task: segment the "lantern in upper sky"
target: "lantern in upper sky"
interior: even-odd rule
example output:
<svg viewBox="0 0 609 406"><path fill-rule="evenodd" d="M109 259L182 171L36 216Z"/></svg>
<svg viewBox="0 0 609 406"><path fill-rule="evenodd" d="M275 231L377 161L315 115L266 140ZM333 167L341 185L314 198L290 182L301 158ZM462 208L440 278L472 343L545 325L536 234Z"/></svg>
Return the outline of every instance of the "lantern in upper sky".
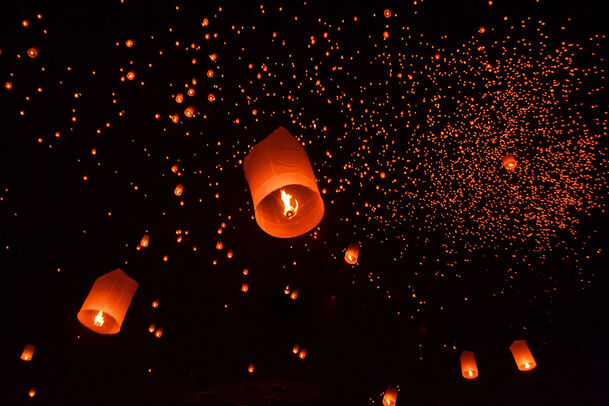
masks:
<svg viewBox="0 0 609 406"><path fill-rule="evenodd" d="M514 156L510 154L506 154L502 159L502 163L505 169L509 171L513 170L515 169L517 165L517 161Z"/></svg>
<svg viewBox="0 0 609 406"><path fill-rule="evenodd" d="M256 221L262 230L275 237L282 238L297 237L313 229L322 219L324 212L324 204L318 189L314 173L304 148L285 128L279 127L273 133L257 144L253 148L244 160L244 170L253 200Z"/></svg>
<svg viewBox="0 0 609 406"><path fill-rule="evenodd" d="M346 263L353 265L357 263L360 246L354 242L347 247L344 258Z"/></svg>
<svg viewBox="0 0 609 406"><path fill-rule="evenodd" d="M515 340L509 348L513 356L517 366L520 371L528 371L533 369L536 367L536 363L528 346L525 340Z"/></svg>
<svg viewBox="0 0 609 406"><path fill-rule="evenodd" d="M33 357L35 349L35 346L31 344L26 344L23 350L20 358L24 361L31 361Z"/></svg>
<svg viewBox="0 0 609 406"><path fill-rule="evenodd" d="M463 351L460 356L460 360L462 372L463 377L467 379L474 379L478 377L478 370L476 362L474 353L470 351Z"/></svg>
<svg viewBox="0 0 609 406"><path fill-rule="evenodd" d="M393 387L388 387L386 391L385 392L383 399L383 405L386 406L394 406L396 405L398 392L397 388Z"/></svg>
<svg viewBox="0 0 609 406"><path fill-rule="evenodd" d="M123 321L130 304L133 296L138 287L138 283L127 275L120 269L116 269L97 278L77 316L79 321L86 327L100 334L115 334L119 332Z"/></svg>

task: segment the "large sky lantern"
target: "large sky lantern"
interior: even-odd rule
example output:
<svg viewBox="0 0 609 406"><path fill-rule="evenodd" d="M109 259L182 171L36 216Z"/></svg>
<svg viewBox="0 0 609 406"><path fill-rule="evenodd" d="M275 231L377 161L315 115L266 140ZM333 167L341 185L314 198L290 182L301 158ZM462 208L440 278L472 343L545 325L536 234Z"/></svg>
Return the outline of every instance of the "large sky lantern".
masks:
<svg viewBox="0 0 609 406"><path fill-rule="evenodd" d="M520 371L528 371L534 369L537 365L529 348L525 340L515 340L509 347L514 359L517 366Z"/></svg>
<svg viewBox="0 0 609 406"><path fill-rule="evenodd" d="M474 352L468 351L463 351L460 356L460 360L462 372L463 377L467 379L474 379L478 377L478 369L476 361Z"/></svg>
<svg viewBox="0 0 609 406"><path fill-rule="evenodd" d="M395 406L397 401L397 399L398 391L396 387L391 386L386 389L383 399L383 405L386 406Z"/></svg>
<svg viewBox="0 0 609 406"><path fill-rule="evenodd" d="M350 243L352 244L349 244L346 250L344 258L347 263L352 265L356 264L358 260L358 256L360 248L359 244L354 243Z"/></svg>
<svg viewBox="0 0 609 406"><path fill-rule="evenodd" d="M95 332L101 334L117 334L120 330L121 326L134 294L138 287L138 283L127 275L119 268L97 278L77 316L79 321L86 327Z"/></svg>
<svg viewBox="0 0 609 406"><path fill-rule="evenodd" d="M34 353L35 349L35 346L31 344L26 344L23 350L20 358L24 361L31 361L33 358Z"/></svg>
<svg viewBox="0 0 609 406"><path fill-rule="evenodd" d="M507 154L502 157L502 164L506 170L511 171L515 169L517 165L517 161L513 155L511 154Z"/></svg>
<svg viewBox="0 0 609 406"><path fill-rule="evenodd" d="M313 229L321 220L324 214L324 204L319 191L314 173L306 152L300 143L283 127L279 127L270 135L254 146L244 160L244 170L246 179L250 189L253 201L256 221L262 230L275 237L282 238L290 238L299 236Z"/></svg>

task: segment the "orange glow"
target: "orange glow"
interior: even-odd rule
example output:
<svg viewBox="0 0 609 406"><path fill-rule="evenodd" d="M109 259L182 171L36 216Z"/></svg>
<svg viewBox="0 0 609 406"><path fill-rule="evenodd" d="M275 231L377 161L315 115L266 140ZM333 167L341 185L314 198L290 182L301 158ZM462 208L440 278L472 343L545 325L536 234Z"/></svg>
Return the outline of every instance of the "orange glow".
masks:
<svg viewBox="0 0 609 406"><path fill-rule="evenodd" d="M100 310L96 316L94 320L94 324L99 327L103 326L105 319L104 319L102 310Z"/></svg>
<svg viewBox="0 0 609 406"><path fill-rule="evenodd" d="M148 247L149 243L149 237L148 235L144 235L141 239L140 244L141 247Z"/></svg>
<svg viewBox="0 0 609 406"><path fill-rule="evenodd" d="M284 208L283 211L284 216L285 216L289 219L293 218L297 213L298 209L298 202L299 201L295 200L294 201L296 205L295 207L291 205L291 203L292 195L286 193L284 189L281 189L281 199L283 203Z"/></svg>
<svg viewBox="0 0 609 406"><path fill-rule="evenodd" d="M510 154L506 154L502 159L502 163L505 169L509 171L513 170L517 167L517 162L514 156Z"/></svg>
<svg viewBox="0 0 609 406"><path fill-rule="evenodd" d="M537 365L535 360L532 354L527 345L526 340L515 340L509 348L512 353L517 366L520 371L528 371L534 369Z"/></svg>
<svg viewBox="0 0 609 406"><path fill-rule="evenodd" d="M254 372L254 364L252 363L250 363L248 367L248 371L250 374Z"/></svg>
<svg viewBox="0 0 609 406"><path fill-rule="evenodd" d="M294 290L290 295L290 297L292 300L296 300L298 298L299 292L298 290Z"/></svg>
<svg viewBox="0 0 609 406"><path fill-rule="evenodd" d="M31 388L28 392L28 397L32 398L35 397L36 393L36 389L35 388Z"/></svg>
<svg viewBox="0 0 609 406"><path fill-rule="evenodd" d="M38 48L34 47L27 49L27 55L32 59L37 57L39 53L39 52Z"/></svg>
<svg viewBox="0 0 609 406"><path fill-rule="evenodd" d="M21 355L21 360L26 361L31 361L35 350L35 346L31 344L27 344L24 348Z"/></svg>
<svg viewBox="0 0 609 406"><path fill-rule="evenodd" d="M179 165L178 164L174 164L171 168L171 170L173 173L177 173L179 169Z"/></svg>
<svg viewBox="0 0 609 406"><path fill-rule="evenodd" d="M293 349L292 350L293 354L298 354L299 352L299 345L294 345Z"/></svg>
<svg viewBox="0 0 609 406"><path fill-rule="evenodd" d="M298 355L300 359L305 359L307 354L307 349L302 349Z"/></svg>
<svg viewBox="0 0 609 406"><path fill-rule="evenodd" d="M247 283L243 282L245 283L242 284L241 291L245 293L246 292L248 292L249 288Z"/></svg>
<svg viewBox="0 0 609 406"><path fill-rule="evenodd" d="M177 196L181 196L183 191L183 185L179 184L175 187L174 192L174 194Z"/></svg>
<svg viewBox="0 0 609 406"><path fill-rule="evenodd" d="M127 48L128 47L129 48L133 46L134 45L134 41L132 39L128 39L130 40L127 40L125 44Z"/></svg>
<svg viewBox="0 0 609 406"><path fill-rule="evenodd" d="M133 71L129 71L131 72L128 72L126 76L128 80L133 80L135 77L135 72Z"/></svg>
<svg viewBox="0 0 609 406"><path fill-rule="evenodd" d="M195 107L191 105L184 110L184 114L185 116L190 118L194 116L195 112Z"/></svg>
<svg viewBox="0 0 609 406"><path fill-rule="evenodd" d="M154 308L158 308L159 306L159 302L158 300L154 300L151 305Z"/></svg>
<svg viewBox="0 0 609 406"><path fill-rule="evenodd" d="M151 323L148 329L149 333L151 333L151 334L155 332L156 326L153 322L152 325Z"/></svg>
<svg viewBox="0 0 609 406"><path fill-rule="evenodd" d="M474 379L478 377L478 369L475 358L475 354L470 351L463 351L460 356L460 360L462 372L462 376L467 379Z"/></svg>
<svg viewBox="0 0 609 406"><path fill-rule="evenodd" d="M353 265L357 263L358 259L359 250L360 248L358 244L352 243L347 248L344 259L349 264Z"/></svg>
<svg viewBox="0 0 609 406"><path fill-rule="evenodd" d="M182 103L184 98L183 94L182 93L178 93L175 97L176 104L177 103Z"/></svg>
<svg viewBox="0 0 609 406"><path fill-rule="evenodd" d="M384 12L384 16L387 18L391 17L391 11L389 9L385 9Z"/></svg>
<svg viewBox="0 0 609 406"><path fill-rule="evenodd" d="M155 333L155 337L157 338L161 338L163 334L164 331L163 328L159 328Z"/></svg>
<svg viewBox="0 0 609 406"><path fill-rule="evenodd" d="M397 388L393 387L389 387L385 392L383 399L383 405L386 406L394 406L396 405L397 397L398 393Z"/></svg>

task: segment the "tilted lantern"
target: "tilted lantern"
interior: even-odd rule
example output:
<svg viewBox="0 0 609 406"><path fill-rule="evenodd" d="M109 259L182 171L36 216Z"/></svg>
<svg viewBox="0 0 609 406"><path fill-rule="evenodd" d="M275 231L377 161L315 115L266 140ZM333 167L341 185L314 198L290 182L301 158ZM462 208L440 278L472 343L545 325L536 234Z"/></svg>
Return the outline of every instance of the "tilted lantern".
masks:
<svg viewBox="0 0 609 406"><path fill-rule="evenodd" d="M383 405L386 406L394 406L396 405L398 392L397 388L391 386L386 389L383 399Z"/></svg>
<svg viewBox="0 0 609 406"><path fill-rule="evenodd" d="M127 275L120 269L116 269L97 278L77 316L79 321L86 327L95 332L101 334L115 334L119 332L123 321L130 304L133 296L138 287L138 283Z"/></svg>
<svg viewBox="0 0 609 406"><path fill-rule="evenodd" d="M528 346L525 340L515 340L509 347L514 359L517 366L520 371L528 371L533 369L536 367L536 363Z"/></svg>
<svg viewBox="0 0 609 406"><path fill-rule="evenodd" d="M345 257L344 258L346 263L353 265L357 263L358 259L359 250L360 248L358 244L352 243L353 244L349 244L345 253Z"/></svg>
<svg viewBox="0 0 609 406"><path fill-rule="evenodd" d="M20 358L24 361L31 361L33 357L35 349L35 346L31 344L26 344L23 350Z"/></svg>
<svg viewBox="0 0 609 406"><path fill-rule="evenodd" d="M475 358L475 354L470 351L463 351L460 356L460 360L462 372L463 377L467 379L474 379L478 377L478 369Z"/></svg>
<svg viewBox="0 0 609 406"><path fill-rule="evenodd" d="M324 206L309 159L302 145L283 127L279 127L270 135L254 146L244 160L244 172L253 200L256 221L262 230L275 237L282 238L290 238L299 236L313 229L322 219L324 212Z"/></svg>
<svg viewBox="0 0 609 406"><path fill-rule="evenodd" d="M502 159L502 163L505 169L510 171L515 169L517 165L517 161L514 156L510 154L506 154Z"/></svg>

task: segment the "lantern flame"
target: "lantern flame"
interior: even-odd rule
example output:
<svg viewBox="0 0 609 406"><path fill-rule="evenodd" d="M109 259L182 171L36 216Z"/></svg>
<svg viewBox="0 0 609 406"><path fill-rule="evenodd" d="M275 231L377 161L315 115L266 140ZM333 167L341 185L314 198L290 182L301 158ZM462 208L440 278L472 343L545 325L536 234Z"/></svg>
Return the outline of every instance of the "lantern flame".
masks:
<svg viewBox="0 0 609 406"><path fill-rule="evenodd" d="M100 310L98 314L96 316L94 320L95 325L97 326L101 326L103 325L105 320L104 319L102 310Z"/></svg>
<svg viewBox="0 0 609 406"><path fill-rule="evenodd" d="M525 369L529 369L530 367L529 363L527 362L525 362L524 365Z"/></svg>
<svg viewBox="0 0 609 406"><path fill-rule="evenodd" d="M298 207L299 206L298 201L294 199L295 205L295 207L291 205L291 203L292 195L286 193L284 189L281 189L281 197L284 207L284 209L283 214L289 219L293 218L297 213Z"/></svg>

